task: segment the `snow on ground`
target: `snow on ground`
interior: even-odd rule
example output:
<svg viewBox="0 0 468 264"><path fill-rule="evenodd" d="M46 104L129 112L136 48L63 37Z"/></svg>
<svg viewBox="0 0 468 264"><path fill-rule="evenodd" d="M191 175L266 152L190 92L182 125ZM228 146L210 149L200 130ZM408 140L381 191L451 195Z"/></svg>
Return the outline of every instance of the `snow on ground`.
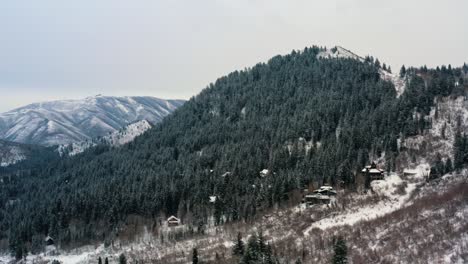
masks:
<svg viewBox="0 0 468 264"><path fill-rule="evenodd" d="M342 58L355 59L360 61L364 61L365 60L361 57L342 47L338 46L334 47L336 48L327 49L326 51L322 51L317 54L317 58L323 58L327 59L336 58Z"/></svg>
<svg viewBox="0 0 468 264"><path fill-rule="evenodd" d="M392 82L394 84L396 92L397 92L397 97L398 97L403 94L404 91L406 86L406 82L405 79L400 77L399 74L393 73L391 73L382 69L380 71L380 75L381 79Z"/></svg>
<svg viewBox="0 0 468 264"><path fill-rule="evenodd" d="M431 109L429 116L425 117L426 119L431 121L432 125L424 134L406 138L402 143L403 147L415 153L416 156L428 155L428 160L433 160L438 152L444 159L451 158L453 162L453 146L457 129L459 119L460 121L462 133L468 133L468 102L462 96L454 99L448 98L437 98L436 106Z"/></svg>
<svg viewBox="0 0 468 264"><path fill-rule="evenodd" d="M80 264L91 263L96 262L97 258L95 254L103 251L104 247L102 246L95 249L88 247L73 251L73 253L65 254L57 254L58 252L54 247L50 248L46 252L36 255L28 255L24 260L23 264L46 263L51 262L55 260L59 261L64 264ZM8 255L0 255L0 264L9 263L15 263L13 257Z"/></svg>
<svg viewBox="0 0 468 264"><path fill-rule="evenodd" d="M378 180L371 182L371 188L376 195L383 199L374 204L370 204L363 207L357 207L348 209L343 213L337 214L333 214L314 223L308 228L304 232L305 235L309 235L312 229L317 228L324 230L332 227L348 225L353 225L362 221L366 221L380 217L402 208L408 201L416 187L418 185L424 180L424 173L429 168L429 164L421 164L414 170L416 174L412 175L410 181L404 180L396 173L392 173L384 178L383 180Z"/></svg>
<svg viewBox="0 0 468 264"><path fill-rule="evenodd" d="M0 167L4 167L15 164L16 163L25 159L26 159L26 157L23 151L20 147L14 146L10 146L5 144L4 146L0 145L1 149L0 150Z"/></svg>

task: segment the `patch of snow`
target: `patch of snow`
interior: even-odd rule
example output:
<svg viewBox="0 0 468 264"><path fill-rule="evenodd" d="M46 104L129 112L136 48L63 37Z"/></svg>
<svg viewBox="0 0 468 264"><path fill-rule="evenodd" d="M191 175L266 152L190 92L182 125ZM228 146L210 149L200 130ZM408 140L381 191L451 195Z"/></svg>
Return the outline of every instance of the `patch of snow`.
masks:
<svg viewBox="0 0 468 264"><path fill-rule="evenodd" d="M432 126L422 134L404 139L401 143L402 146L422 157L424 156L428 161L433 161L435 158L437 153L441 154L443 159L451 158L453 162L453 147L458 124L457 120L460 120L460 128L462 133L468 133L468 101L465 101L464 97L459 97L454 99L446 97L447 98L438 98L436 102L436 106L432 108L429 115L424 118L432 122Z"/></svg>
<svg viewBox="0 0 468 264"><path fill-rule="evenodd" d="M375 194L384 199L377 203L364 206L360 208L351 208L342 213L321 219L319 221L315 222L308 228L304 232L305 235L310 235L311 229L318 228L324 230L334 227L348 225L353 225L362 221L370 220L393 212L403 207L408 202L411 195L420 181L410 182L412 183L407 182L395 173L393 173L381 180L376 180L371 182L371 187ZM417 179L422 180L422 173L418 172L414 178ZM404 194L398 194L397 189L404 187ZM426 168L428 164L420 164L421 168Z"/></svg>
<svg viewBox="0 0 468 264"><path fill-rule="evenodd" d="M400 77L399 74L393 73L391 73L382 69L379 70L379 71L381 79L392 82L395 88L397 95L397 97L401 96L405 90L406 86L406 82L405 79Z"/></svg>
<svg viewBox="0 0 468 264"><path fill-rule="evenodd" d="M19 147L15 146L3 145L0 150L0 167L4 167L15 164L20 161L21 161L27 158L23 150Z"/></svg>
<svg viewBox="0 0 468 264"><path fill-rule="evenodd" d="M339 46L336 46L336 47L322 51L317 54L317 58L322 59L329 59L340 58L353 59L361 61L365 61L364 60L363 58L344 48Z"/></svg>

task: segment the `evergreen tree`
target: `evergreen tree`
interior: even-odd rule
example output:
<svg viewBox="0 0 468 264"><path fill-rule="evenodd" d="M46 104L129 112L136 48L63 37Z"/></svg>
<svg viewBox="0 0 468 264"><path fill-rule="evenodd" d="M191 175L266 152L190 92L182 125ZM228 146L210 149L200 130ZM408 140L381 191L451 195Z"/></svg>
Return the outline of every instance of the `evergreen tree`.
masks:
<svg viewBox="0 0 468 264"><path fill-rule="evenodd" d="M347 248L345 240L341 237L340 236L334 246L334 252L333 263L336 264L344 264L348 263L347 258Z"/></svg>
<svg viewBox="0 0 468 264"><path fill-rule="evenodd" d="M445 165L445 174L450 173L453 171L453 164L451 158L449 157L446 162Z"/></svg>
<svg viewBox="0 0 468 264"><path fill-rule="evenodd" d="M406 70L405 65L402 65L401 69L400 70L400 77L403 78L406 76Z"/></svg>
<svg viewBox="0 0 468 264"><path fill-rule="evenodd" d="M197 264L199 263L198 254L197 248L195 248L193 249L192 260L192 264Z"/></svg>
<svg viewBox="0 0 468 264"><path fill-rule="evenodd" d="M106 257L105 260L104 264L105 262L105 264L109 264L108 257Z"/></svg>
<svg viewBox="0 0 468 264"><path fill-rule="evenodd" d="M100 256L98 259L98 264L102 264L102 258Z"/></svg>
<svg viewBox="0 0 468 264"><path fill-rule="evenodd" d="M375 67L380 68L381 66L380 61L377 59L376 58L374 65L375 63Z"/></svg>
<svg viewBox="0 0 468 264"><path fill-rule="evenodd" d="M258 238L256 234L252 234L248 241L246 250L244 255L242 259L242 263L245 264L253 264L257 261L260 260L261 254L258 243Z"/></svg>
<svg viewBox="0 0 468 264"><path fill-rule="evenodd" d="M119 258L118 263L121 264L127 264L127 259L126 257L123 253L119 255Z"/></svg>
<svg viewBox="0 0 468 264"><path fill-rule="evenodd" d="M233 255L238 256L242 256L244 253L244 243L242 239L242 236L240 232L238 232L236 241L234 243L233 251Z"/></svg>
<svg viewBox="0 0 468 264"><path fill-rule="evenodd" d="M466 148L465 143L466 141L459 131L456 134L454 142L454 169L458 170L462 169L464 164L465 148Z"/></svg>

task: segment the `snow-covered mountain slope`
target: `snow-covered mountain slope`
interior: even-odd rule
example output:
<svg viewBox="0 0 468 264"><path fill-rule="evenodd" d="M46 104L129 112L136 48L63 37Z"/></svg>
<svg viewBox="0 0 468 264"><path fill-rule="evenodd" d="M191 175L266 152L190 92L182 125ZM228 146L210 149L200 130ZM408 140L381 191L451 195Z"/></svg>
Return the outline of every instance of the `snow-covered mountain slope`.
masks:
<svg viewBox="0 0 468 264"><path fill-rule="evenodd" d="M459 173L449 174L435 181L427 182L425 176L428 169L428 164L420 164L407 175L394 173L381 180L371 182L374 192L358 193L340 190L336 205L316 205L309 207L295 205L265 212L252 221L234 223L224 226L210 226L206 228L203 235L192 235L188 232L184 233L184 227L174 228L164 227L153 234L148 227L141 229L141 234L133 241L116 241L107 247L101 244L87 246L68 251L62 251L51 248L48 252L28 256L26 263L48 262L56 259L63 263L80 264L95 262L100 257L108 257L111 263L117 262L119 254L125 254L130 261L158 263L190 263L192 248L198 248L199 258L210 263L236 263L232 261L232 249L238 233L243 234L245 243L250 234L261 231L278 256L284 261L300 259L302 263L330 263L333 256L333 242L336 237L343 236L347 242L349 263L466 263L468 256L466 249L468 245L467 225L468 209L468 175L466 170ZM213 259L215 255L222 256L223 262L217 262ZM7 263L12 260L12 256L0 256Z"/></svg>
<svg viewBox="0 0 468 264"><path fill-rule="evenodd" d="M0 167L5 167L16 163L26 158L26 151L18 144L1 140L0 141Z"/></svg>
<svg viewBox="0 0 468 264"><path fill-rule="evenodd" d="M431 109L430 114L424 118L432 123L431 128L426 130L423 134L402 139L400 145L407 150L401 153L398 158L400 163L405 164L411 164L412 157L417 157L424 158L429 162L434 162L438 154L445 160L449 158L453 161L454 157L453 148L457 131L459 128L461 133L468 134L468 101L462 96L456 98L446 97L440 97L436 99L435 106Z"/></svg>
<svg viewBox="0 0 468 264"><path fill-rule="evenodd" d="M317 53L317 58L323 58L327 59L336 58L342 58L355 59L360 61L364 61L364 58L363 58L344 48L339 46L336 46L336 47L323 51L318 54Z"/></svg>
<svg viewBox="0 0 468 264"><path fill-rule="evenodd" d="M403 94L404 90L405 90L406 84L405 78L402 78L398 75L400 74L392 73L391 73L382 69L380 69L380 77L385 80L392 82L394 84L396 92L397 92L397 97L398 97Z"/></svg>
<svg viewBox="0 0 468 264"><path fill-rule="evenodd" d="M23 143L46 145L58 145L78 142L102 136L114 132L131 123L142 120L147 120L152 123L160 122L163 118L185 102L181 100L165 100L152 97L112 97L100 95L79 100L73 100L53 101L33 104L0 114L0 138L5 140Z"/></svg>
<svg viewBox="0 0 468 264"><path fill-rule="evenodd" d="M112 132L105 136L93 139L80 142L61 145L57 148L61 156L66 155L72 156L83 152L89 148L99 145L120 146L128 143L134 140L138 136L142 134L152 127L150 123L146 120L142 120L128 125L121 129L117 131Z"/></svg>

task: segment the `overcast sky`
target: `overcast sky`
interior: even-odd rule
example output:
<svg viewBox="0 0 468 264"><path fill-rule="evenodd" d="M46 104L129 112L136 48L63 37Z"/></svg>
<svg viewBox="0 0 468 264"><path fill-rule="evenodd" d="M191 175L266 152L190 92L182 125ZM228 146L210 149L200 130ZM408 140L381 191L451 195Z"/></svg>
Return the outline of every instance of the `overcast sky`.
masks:
<svg viewBox="0 0 468 264"><path fill-rule="evenodd" d="M340 45L360 55L370 54L389 64L396 70L403 64L416 66L450 64L457 66L468 60L468 0L326 0L321 1L303 0L208 0L188 1L170 0L166 1L150 0L84 0L74 1L52 0L15 0L0 2L0 112L33 102L55 99L78 98L99 94L110 95L148 95L166 98L190 98L218 77L237 69L243 69L278 54L285 54L294 49L302 49L306 46L316 45L329 46Z"/></svg>

